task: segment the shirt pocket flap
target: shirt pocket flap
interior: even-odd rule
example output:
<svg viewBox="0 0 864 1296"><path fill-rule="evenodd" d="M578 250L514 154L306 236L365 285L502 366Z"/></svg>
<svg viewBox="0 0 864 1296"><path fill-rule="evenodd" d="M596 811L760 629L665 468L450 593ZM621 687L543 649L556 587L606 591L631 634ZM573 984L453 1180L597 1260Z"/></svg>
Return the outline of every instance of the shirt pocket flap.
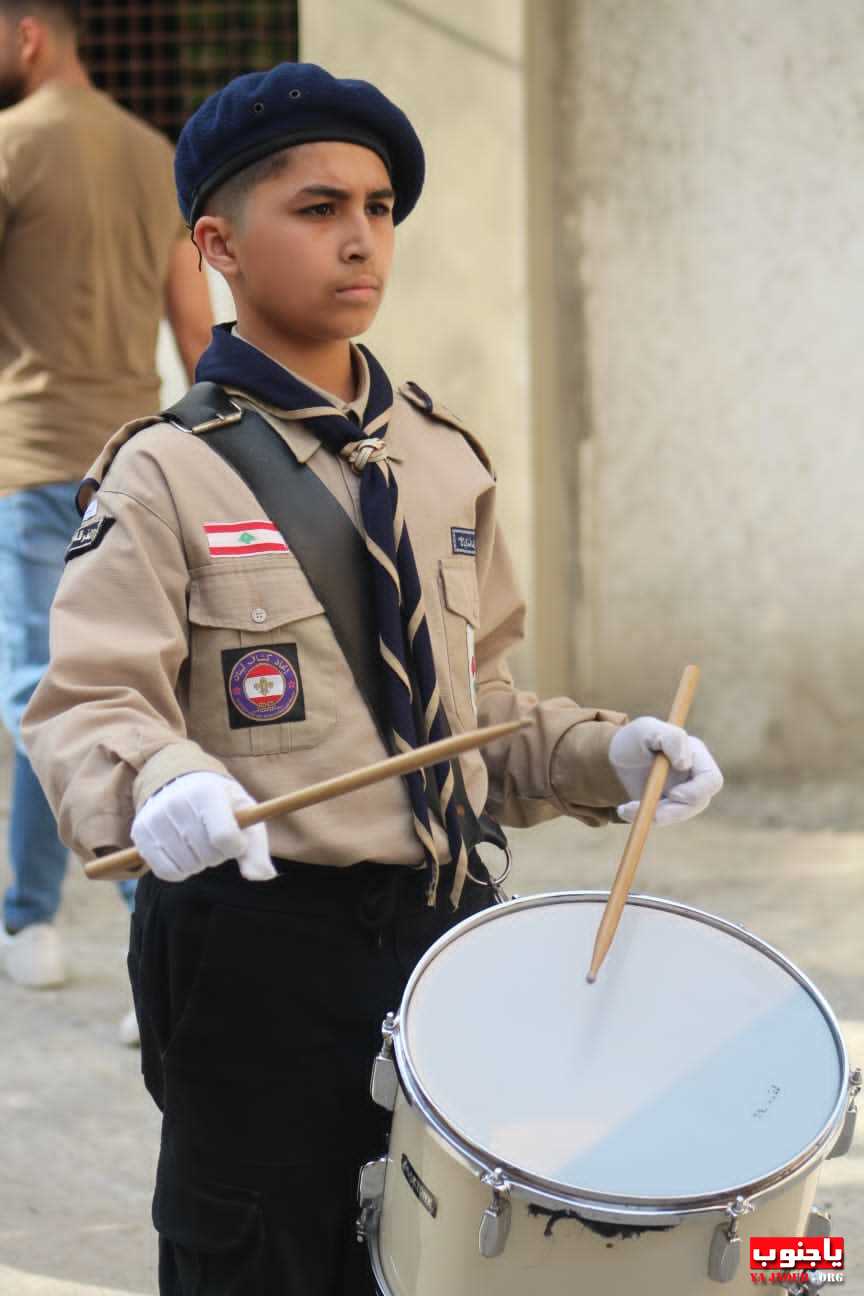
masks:
<svg viewBox="0 0 864 1296"><path fill-rule="evenodd" d="M450 611L460 616L476 628L479 624L479 596L474 565L463 558L441 560L441 573L445 604Z"/></svg>
<svg viewBox="0 0 864 1296"><path fill-rule="evenodd" d="M280 563L278 569L272 566L242 571L202 570L192 577L189 596L189 621L198 625L266 632L278 626L321 614L324 610L299 566Z"/></svg>

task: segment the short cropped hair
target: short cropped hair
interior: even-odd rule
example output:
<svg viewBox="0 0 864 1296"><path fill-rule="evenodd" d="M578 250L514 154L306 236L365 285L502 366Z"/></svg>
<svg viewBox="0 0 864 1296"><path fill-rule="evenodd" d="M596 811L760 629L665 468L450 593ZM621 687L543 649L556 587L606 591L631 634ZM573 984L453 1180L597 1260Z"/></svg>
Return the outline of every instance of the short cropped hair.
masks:
<svg viewBox="0 0 864 1296"><path fill-rule="evenodd" d="M32 16L41 18L56 25L65 27L77 33L81 22L81 0L0 0L0 14L11 20L16 22L25 17Z"/></svg>
<svg viewBox="0 0 864 1296"><path fill-rule="evenodd" d="M290 146L268 155L237 172L216 189L205 201L202 214L215 215L228 218L237 224L241 224L246 200L257 185L281 173L289 164Z"/></svg>

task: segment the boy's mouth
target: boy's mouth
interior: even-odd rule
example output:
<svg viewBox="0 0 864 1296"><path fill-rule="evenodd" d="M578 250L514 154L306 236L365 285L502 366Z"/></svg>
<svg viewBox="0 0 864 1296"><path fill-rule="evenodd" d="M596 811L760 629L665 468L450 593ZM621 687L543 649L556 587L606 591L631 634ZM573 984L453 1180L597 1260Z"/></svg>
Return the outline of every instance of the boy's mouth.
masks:
<svg viewBox="0 0 864 1296"><path fill-rule="evenodd" d="M380 293L380 281L374 277L364 276L348 284L344 285L336 290L338 296L349 300L362 301L369 300Z"/></svg>

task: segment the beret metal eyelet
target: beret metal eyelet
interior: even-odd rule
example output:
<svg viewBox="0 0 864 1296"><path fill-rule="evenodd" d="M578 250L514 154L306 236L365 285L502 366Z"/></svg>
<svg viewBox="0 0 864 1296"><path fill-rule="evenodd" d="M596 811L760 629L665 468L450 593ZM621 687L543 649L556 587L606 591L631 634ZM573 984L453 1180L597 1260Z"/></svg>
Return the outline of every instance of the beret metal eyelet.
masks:
<svg viewBox="0 0 864 1296"><path fill-rule="evenodd" d="M257 114L264 112L264 104L260 101L253 104L253 111Z"/></svg>
<svg viewBox="0 0 864 1296"><path fill-rule="evenodd" d="M298 89L292 89L287 96L291 99L298 99L302 96L302 92Z"/></svg>

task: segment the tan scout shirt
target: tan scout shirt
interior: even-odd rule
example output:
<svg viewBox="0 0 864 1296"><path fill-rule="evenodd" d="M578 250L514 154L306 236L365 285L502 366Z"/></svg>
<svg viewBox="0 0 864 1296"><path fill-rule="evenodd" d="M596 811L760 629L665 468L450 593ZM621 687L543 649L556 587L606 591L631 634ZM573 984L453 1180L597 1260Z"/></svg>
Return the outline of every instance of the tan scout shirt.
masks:
<svg viewBox="0 0 864 1296"><path fill-rule="evenodd" d="M261 520L261 507L231 469L202 440L162 423L136 431L141 421L119 432L91 473L98 480L112 463L89 522L105 519L99 545L68 562L52 612L50 666L24 717L25 740L67 844L83 856L127 843L135 810L168 780L195 769L228 772L260 801L385 757L378 733L316 596L291 552L225 557L212 552L205 525ZM486 805L506 824L526 825L561 812L600 824L626 796L608 762L608 744L623 715L582 707L566 698L542 702L515 689L505 658L522 633L524 608L495 516L495 481L448 414L428 415L401 389L386 438L420 574L442 700L453 732L523 715L535 721L512 741L462 757L466 791L477 813ZM421 862L403 782L392 780L269 823L272 853L310 863L346 866L365 859L398 865ZM250 650L293 645L303 697L303 714L290 710L281 723L232 725L236 710L226 689L226 665ZM359 526L356 477L346 463L323 448L310 425L259 406L302 463L308 463ZM476 555L453 536L453 528L476 532ZM468 657L471 638L476 639L476 712ZM446 837L439 827L436 837L442 860L447 858Z"/></svg>

